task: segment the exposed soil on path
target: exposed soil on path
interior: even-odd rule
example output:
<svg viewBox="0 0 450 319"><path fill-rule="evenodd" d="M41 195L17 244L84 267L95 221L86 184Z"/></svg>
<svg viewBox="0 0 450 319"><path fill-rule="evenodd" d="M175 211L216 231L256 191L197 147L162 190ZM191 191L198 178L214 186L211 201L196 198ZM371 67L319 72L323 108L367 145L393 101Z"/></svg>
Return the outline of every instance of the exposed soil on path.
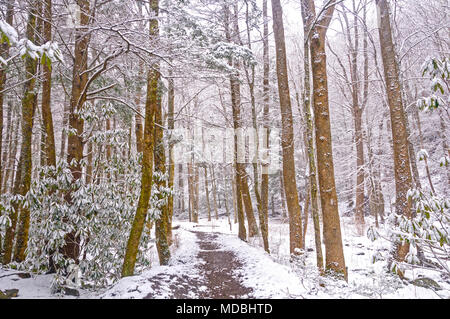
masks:
<svg viewBox="0 0 450 319"><path fill-rule="evenodd" d="M220 235L215 233L194 232L197 236L200 249L198 256L200 260L200 264L196 266L199 274L198 279L181 274L173 275L161 274L148 278L152 286L154 292L147 295L144 299L153 299L158 294L161 281L171 283L169 284L171 298L179 299L190 298L217 299L226 299L247 298L251 297L252 289L242 285L240 275L235 271L242 267L242 264L232 251L223 250L218 243Z"/></svg>
<svg viewBox="0 0 450 319"><path fill-rule="evenodd" d="M218 235L213 233L207 233L197 232L196 234L199 239L199 245L201 250L198 256L205 261L201 268L201 272L205 275L207 290L200 294L200 298L229 299L248 297L250 293L251 295L252 289L245 287L241 284L240 276L233 272L233 271L242 267L241 263L236 257L233 252L229 251L221 250L219 245L216 242Z"/></svg>

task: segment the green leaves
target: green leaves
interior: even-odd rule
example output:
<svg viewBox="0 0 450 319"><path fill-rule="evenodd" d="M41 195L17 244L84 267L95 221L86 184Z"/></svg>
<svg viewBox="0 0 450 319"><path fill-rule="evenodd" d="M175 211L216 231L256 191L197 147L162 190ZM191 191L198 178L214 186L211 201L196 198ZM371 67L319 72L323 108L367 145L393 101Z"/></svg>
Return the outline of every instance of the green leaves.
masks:
<svg viewBox="0 0 450 319"><path fill-rule="evenodd" d="M420 110L427 110L432 111L440 107L444 107L446 104L442 96L446 96L450 92L445 92L449 89L448 82L450 77L449 74L449 59L446 57L440 58L432 57L427 58L422 66L422 76L430 76L430 89L432 93L429 97L423 97L418 100L416 104Z"/></svg>

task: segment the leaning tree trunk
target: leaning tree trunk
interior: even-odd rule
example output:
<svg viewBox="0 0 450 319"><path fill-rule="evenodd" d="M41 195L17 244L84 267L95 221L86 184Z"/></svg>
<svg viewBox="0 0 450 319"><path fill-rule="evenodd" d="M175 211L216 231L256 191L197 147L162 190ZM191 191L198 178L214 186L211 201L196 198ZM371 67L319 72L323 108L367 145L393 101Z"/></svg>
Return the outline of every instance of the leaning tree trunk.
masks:
<svg viewBox="0 0 450 319"><path fill-rule="evenodd" d="M147 91L145 109L144 127L143 138L143 149L142 170L140 195L136 212L127 244L122 271L122 277L133 275L141 236L147 216L149 201L151 194L153 162L153 155L154 141L153 137L154 131L154 115L158 105L158 85L160 74L156 69L150 67L147 82ZM158 23L156 19L150 20L150 37L153 38L158 35ZM154 11L158 6L158 0L151 0L151 6Z"/></svg>
<svg viewBox="0 0 450 319"><path fill-rule="evenodd" d="M391 126L393 142L394 158L394 169L396 196L396 214L405 216L411 218L411 203L406 192L412 187L412 179L410 167L410 162L408 150L408 143L406 123L406 116L402 102L401 89L399 78L399 72L395 54L390 21L389 10L389 5L387 0L376 0L379 19L379 33L381 50L387 94L390 112ZM393 258L399 262L403 262L409 250L409 244L396 241ZM399 270L396 272L402 277L403 273Z"/></svg>

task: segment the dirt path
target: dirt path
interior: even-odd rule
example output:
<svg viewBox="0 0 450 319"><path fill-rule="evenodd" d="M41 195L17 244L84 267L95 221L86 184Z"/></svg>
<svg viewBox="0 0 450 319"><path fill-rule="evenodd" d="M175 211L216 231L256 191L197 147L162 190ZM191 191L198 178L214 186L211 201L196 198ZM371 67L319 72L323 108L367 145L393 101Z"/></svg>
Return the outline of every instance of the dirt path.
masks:
<svg viewBox="0 0 450 319"><path fill-rule="evenodd" d="M171 275L161 274L148 279L152 284L154 292L147 295L144 299L153 299L158 293L158 289L160 281L170 282L169 286L170 290L171 298L184 299L182 298L224 299L247 298L251 297L252 289L242 286L240 275L236 274L235 270L241 268L242 264L232 251L222 249L218 242L220 235L215 233L194 232L198 239L197 242L200 248L198 255L200 262L196 267L198 270L198 279L193 278L182 274Z"/></svg>
<svg viewBox="0 0 450 319"><path fill-rule="evenodd" d="M198 256L205 261L201 268L201 272L205 275L207 290L200 294L201 298L228 299L247 297L251 294L252 289L243 286L238 275L233 274L233 271L242 267L241 263L236 257L233 252L220 249L220 247L217 243L218 235L213 233L206 233L198 232L196 234L199 239L199 245L201 250Z"/></svg>

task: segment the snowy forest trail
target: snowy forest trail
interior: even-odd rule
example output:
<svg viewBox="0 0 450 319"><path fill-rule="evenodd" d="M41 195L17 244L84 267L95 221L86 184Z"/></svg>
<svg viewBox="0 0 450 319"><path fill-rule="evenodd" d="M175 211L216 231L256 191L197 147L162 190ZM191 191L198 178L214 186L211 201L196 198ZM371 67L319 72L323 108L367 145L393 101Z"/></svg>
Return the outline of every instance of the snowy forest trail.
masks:
<svg viewBox="0 0 450 319"><path fill-rule="evenodd" d="M233 299L247 297L251 297L252 289L242 285L241 275L235 273L242 268L242 263L232 251L224 249L220 246L220 240L224 238L217 233L197 232L191 232L196 235L199 249L194 267L199 273L194 277L183 274L176 274L167 278L158 275L147 279L154 284L154 290L143 299L152 299L157 298L161 293L160 288L164 288L161 281L164 280L170 280L169 287L174 298L189 298L194 295L200 298L213 299Z"/></svg>
<svg viewBox="0 0 450 319"><path fill-rule="evenodd" d="M289 267L278 263L260 247L255 247L239 239L235 235L209 229L208 225L195 225L191 223L181 223L181 227L175 231L175 241L173 254L170 264L166 266L156 265L138 275L124 278L102 294L102 298L158 299L163 298L190 299L200 298L205 299L269 298L288 298L297 297L305 292L297 276Z"/></svg>

